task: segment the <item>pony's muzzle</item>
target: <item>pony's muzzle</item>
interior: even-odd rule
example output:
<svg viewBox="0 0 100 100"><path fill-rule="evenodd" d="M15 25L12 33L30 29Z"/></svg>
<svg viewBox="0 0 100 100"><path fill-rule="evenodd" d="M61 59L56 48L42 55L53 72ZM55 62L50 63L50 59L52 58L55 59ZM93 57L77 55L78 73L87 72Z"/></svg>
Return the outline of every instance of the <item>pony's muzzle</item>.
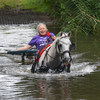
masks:
<svg viewBox="0 0 100 100"><path fill-rule="evenodd" d="M69 64L72 60L72 58L64 58L63 61L64 64Z"/></svg>

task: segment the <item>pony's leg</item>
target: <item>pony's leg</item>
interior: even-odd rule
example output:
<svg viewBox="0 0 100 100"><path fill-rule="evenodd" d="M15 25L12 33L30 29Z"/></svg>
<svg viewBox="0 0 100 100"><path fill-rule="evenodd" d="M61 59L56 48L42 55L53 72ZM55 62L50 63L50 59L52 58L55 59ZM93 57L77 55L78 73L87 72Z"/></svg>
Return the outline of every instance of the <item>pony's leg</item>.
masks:
<svg viewBox="0 0 100 100"><path fill-rule="evenodd" d="M34 73L35 71L36 66L37 62L37 57L36 55L35 60L32 65L31 72Z"/></svg>
<svg viewBox="0 0 100 100"><path fill-rule="evenodd" d="M32 65L31 72L34 73L35 71L36 62L35 61Z"/></svg>
<svg viewBox="0 0 100 100"><path fill-rule="evenodd" d="M70 64L68 64L67 68L67 72L70 73Z"/></svg>

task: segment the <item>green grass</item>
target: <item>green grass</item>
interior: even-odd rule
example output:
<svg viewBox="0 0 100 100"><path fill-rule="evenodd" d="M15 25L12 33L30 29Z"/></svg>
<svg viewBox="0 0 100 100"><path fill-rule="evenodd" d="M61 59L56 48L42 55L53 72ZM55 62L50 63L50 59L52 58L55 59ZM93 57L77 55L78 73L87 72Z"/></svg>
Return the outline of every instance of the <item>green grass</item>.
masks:
<svg viewBox="0 0 100 100"><path fill-rule="evenodd" d="M20 7L22 5L23 1L24 0L0 0L0 9L2 9L6 7L13 8Z"/></svg>
<svg viewBox="0 0 100 100"><path fill-rule="evenodd" d="M34 12L47 12L48 6L47 8L46 4L43 3L43 0L0 0L0 9L9 8L10 9L14 8L21 9L30 9Z"/></svg>

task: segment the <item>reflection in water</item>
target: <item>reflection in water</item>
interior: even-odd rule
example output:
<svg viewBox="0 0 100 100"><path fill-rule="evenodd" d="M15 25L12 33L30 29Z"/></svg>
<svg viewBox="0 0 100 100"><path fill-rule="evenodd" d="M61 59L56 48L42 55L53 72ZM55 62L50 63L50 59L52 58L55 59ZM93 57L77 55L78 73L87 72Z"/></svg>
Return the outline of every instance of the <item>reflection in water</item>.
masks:
<svg viewBox="0 0 100 100"><path fill-rule="evenodd" d="M20 80L22 81L15 84L17 85L14 86L19 87L19 97L21 96L25 98L27 97L34 98L42 98L40 99L47 98L49 100L54 100L52 99L57 100L55 99L60 100L64 100L64 98L70 98L70 93L68 89L68 81L66 80L67 81L62 80L62 81L57 80L53 80L39 79L33 79L33 80L28 78L24 78Z"/></svg>
<svg viewBox="0 0 100 100"><path fill-rule="evenodd" d="M39 80L39 86L41 97L46 97L46 95L48 99L51 100L55 98L55 100L57 99L58 100L58 99L61 100L65 98L70 98L69 95L70 97L68 90L68 84L66 79L66 81L62 80L64 81L54 80L55 81L51 80Z"/></svg>
<svg viewBox="0 0 100 100"><path fill-rule="evenodd" d="M63 81L65 80L60 81L62 80L55 80L55 79L53 80L49 79L51 80L41 79L32 79L32 77L28 78L30 77L24 77L5 75L0 75L0 80L3 80L1 81L0 82L0 86L1 84L0 91L0 96L1 94L3 98L7 99L11 99L16 97L17 98L24 98L24 100L27 100L27 97L31 99L32 98L39 98L43 99L44 98L48 98L48 100L52 100L54 99L61 100L65 98L70 98L70 93L68 87L68 82L67 80Z"/></svg>
<svg viewBox="0 0 100 100"><path fill-rule="evenodd" d="M72 51L72 56L73 60L71 68L71 73L51 74L34 74L30 73L31 65L22 65L20 61L21 61L21 57L18 55L8 55L7 56L6 51L13 50L15 50L25 45L30 41L33 36L37 34L36 30L35 29L36 25L34 24L29 24L27 25L15 25L7 26L9 25L2 26L1 24L0 29L0 87L0 99L4 99L11 100L11 99L16 100L95 100L91 98L93 97L97 98L100 98L99 94L95 94L100 92L100 91L97 87L100 87L99 83L99 77L97 76L100 76L99 72L100 66L100 56L99 58L100 42L98 38L97 39L97 40L92 37L86 38L88 37L77 37L77 49L74 51ZM91 97L90 99L89 97L91 93ZM73 35L72 38L74 40Z"/></svg>

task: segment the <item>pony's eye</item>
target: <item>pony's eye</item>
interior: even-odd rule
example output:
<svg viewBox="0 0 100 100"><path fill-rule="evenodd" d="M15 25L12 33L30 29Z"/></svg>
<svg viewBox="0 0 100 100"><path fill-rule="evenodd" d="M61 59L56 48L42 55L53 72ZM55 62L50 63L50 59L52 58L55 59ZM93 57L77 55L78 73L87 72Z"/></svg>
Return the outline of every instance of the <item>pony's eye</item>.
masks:
<svg viewBox="0 0 100 100"><path fill-rule="evenodd" d="M59 44L59 47L62 47L62 44Z"/></svg>

